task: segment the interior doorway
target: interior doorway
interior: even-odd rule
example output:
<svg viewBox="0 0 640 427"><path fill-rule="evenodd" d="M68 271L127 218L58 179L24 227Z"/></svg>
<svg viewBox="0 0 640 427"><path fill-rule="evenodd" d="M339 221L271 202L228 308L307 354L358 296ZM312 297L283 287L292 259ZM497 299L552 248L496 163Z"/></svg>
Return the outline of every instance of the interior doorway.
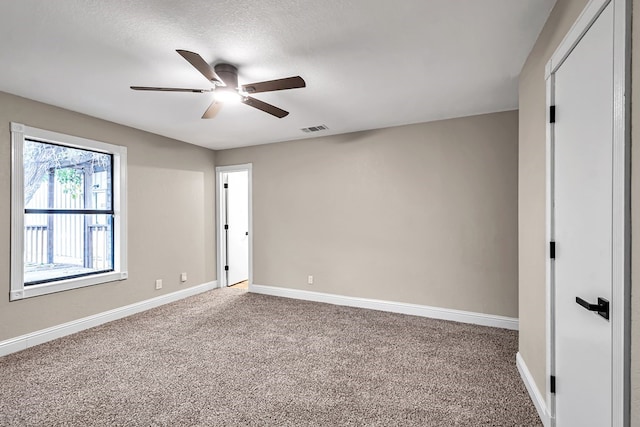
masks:
<svg viewBox="0 0 640 427"><path fill-rule="evenodd" d="M217 187L218 274L219 287L236 287L248 290L252 281L251 254L252 243L251 222L251 164L216 167Z"/></svg>
<svg viewBox="0 0 640 427"><path fill-rule="evenodd" d="M625 30L626 0L591 0L547 65L548 139L547 144L547 235L549 243L547 267L548 317L547 393L552 426L577 425L628 426L628 405L629 281L629 142L626 121L628 102L625 98L627 60L625 46L628 35Z"/></svg>

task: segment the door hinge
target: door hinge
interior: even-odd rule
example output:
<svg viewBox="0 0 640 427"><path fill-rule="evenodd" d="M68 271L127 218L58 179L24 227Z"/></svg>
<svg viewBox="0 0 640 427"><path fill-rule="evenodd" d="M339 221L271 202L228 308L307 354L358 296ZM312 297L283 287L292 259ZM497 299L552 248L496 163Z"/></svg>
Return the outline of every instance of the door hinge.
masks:
<svg viewBox="0 0 640 427"><path fill-rule="evenodd" d="M551 241L550 244L550 257L551 259L555 259L556 257L556 245L554 241Z"/></svg>
<svg viewBox="0 0 640 427"><path fill-rule="evenodd" d="M555 109L555 105L549 107L549 123L555 123L556 119Z"/></svg>
<svg viewBox="0 0 640 427"><path fill-rule="evenodd" d="M225 230L228 230L229 229L229 225L227 224L225 224L224 227Z"/></svg>
<svg viewBox="0 0 640 427"><path fill-rule="evenodd" d="M225 188L223 189L227 189L228 187L228 183L224 183L223 187Z"/></svg>
<svg viewBox="0 0 640 427"><path fill-rule="evenodd" d="M229 270L229 266L227 265L225 265L224 270L227 271Z"/></svg>
<svg viewBox="0 0 640 427"><path fill-rule="evenodd" d="M550 375L550 392L555 394L556 392L556 378L553 374L551 377Z"/></svg>

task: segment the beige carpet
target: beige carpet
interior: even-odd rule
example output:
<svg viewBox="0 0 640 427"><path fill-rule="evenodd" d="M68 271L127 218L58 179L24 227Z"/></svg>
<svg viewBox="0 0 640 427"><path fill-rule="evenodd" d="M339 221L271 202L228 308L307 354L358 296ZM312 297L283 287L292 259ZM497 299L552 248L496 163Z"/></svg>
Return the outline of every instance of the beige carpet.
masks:
<svg viewBox="0 0 640 427"><path fill-rule="evenodd" d="M517 332L402 315L264 296L233 289L222 289L209 292L0 358L0 426L311 426L537 426L541 424L516 370Z"/></svg>

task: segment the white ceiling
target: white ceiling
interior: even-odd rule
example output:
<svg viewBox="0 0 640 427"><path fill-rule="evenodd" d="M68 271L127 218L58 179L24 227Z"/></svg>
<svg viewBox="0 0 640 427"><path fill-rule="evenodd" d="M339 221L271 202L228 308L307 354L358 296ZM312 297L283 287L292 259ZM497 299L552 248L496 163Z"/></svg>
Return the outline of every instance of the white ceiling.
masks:
<svg viewBox="0 0 640 427"><path fill-rule="evenodd" d="M0 90L209 148L219 149L357 131L517 108L517 81L522 65L556 0L156 0L2 0L0 10ZM213 94L136 92L129 89L129 85L210 88L209 82L174 50L178 49L195 51L211 64L223 61L238 65L240 84L300 75L306 80L306 88L254 95L292 113L281 120L246 105L226 105L214 120L200 119ZM324 124L330 130L312 134L302 133L301 128Z"/></svg>

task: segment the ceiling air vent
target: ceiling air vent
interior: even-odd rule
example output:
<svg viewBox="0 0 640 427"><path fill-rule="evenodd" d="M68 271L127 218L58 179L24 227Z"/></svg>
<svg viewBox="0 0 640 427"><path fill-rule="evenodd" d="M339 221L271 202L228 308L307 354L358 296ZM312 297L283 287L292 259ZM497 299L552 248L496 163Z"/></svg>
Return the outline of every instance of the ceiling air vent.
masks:
<svg viewBox="0 0 640 427"><path fill-rule="evenodd" d="M316 132L326 130L329 128L325 125L317 125L319 126L315 126L304 128L301 129L301 130L306 133Z"/></svg>

